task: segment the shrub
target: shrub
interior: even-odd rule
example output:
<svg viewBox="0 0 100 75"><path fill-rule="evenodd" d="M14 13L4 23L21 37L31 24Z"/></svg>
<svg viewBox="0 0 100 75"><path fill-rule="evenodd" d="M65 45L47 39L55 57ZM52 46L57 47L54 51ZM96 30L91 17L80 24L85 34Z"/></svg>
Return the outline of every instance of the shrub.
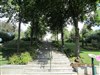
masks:
<svg viewBox="0 0 100 75"><path fill-rule="evenodd" d="M52 41L52 44L56 47L60 47L60 45L59 41Z"/></svg>
<svg viewBox="0 0 100 75"><path fill-rule="evenodd" d="M9 59L9 57L14 56L12 55L16 54L16 52L17 52L15 48L8 48L2 47L1 49L2 55L3 57Z"/></svg>
<svg viewBox="0 0 100 75"><path fill-rule="evenodd" d="M67 48L68 49L64 49L64 54L65 52L66 56L70 57L74 55L74 53L71 49Z"/></svg>
<svg viewBox="0 0 100 75"><path fill-rule="evenodd" d="M21 64L26 64L33 59L32 58L30 55L30 53L26 52L22 53L21 52L20 61L21 59Z"/></svg>
<svg viewBox="0 0 100 75"><path fill-rule="evenodd" d="M33 57L31 57L29 52L23 52L25 53L21 53L20 55L15 54L10 57L9 59L9 63L12 64L26 64L33 59L31 58Z"/></svg>
<svg viewBox="0 0 100 75"><path fill-rule="evenodd" d="M8 57L11 56L17 52L16 46L17 48L17 41L15 40L11 41L10 41L4 44L3 45L2 52L4 57ZM28 51L29 49L29 42L20 41L20 48L19 52L21 53L22 52Z"/></svg>
<svg viewBox="0 0 100 75"><path fill-rule="evenodd" d="M18 55L15 54L13 55L9 58L9 63L12 64L20 64L20 59Z"/></svg>
<svg viewBox="0 0 100 75"><path fill-rule="evenodd" d="M32 49L29 51L32 58L33 59L35 59L37 55L37 54L36 50Z"/></svg>

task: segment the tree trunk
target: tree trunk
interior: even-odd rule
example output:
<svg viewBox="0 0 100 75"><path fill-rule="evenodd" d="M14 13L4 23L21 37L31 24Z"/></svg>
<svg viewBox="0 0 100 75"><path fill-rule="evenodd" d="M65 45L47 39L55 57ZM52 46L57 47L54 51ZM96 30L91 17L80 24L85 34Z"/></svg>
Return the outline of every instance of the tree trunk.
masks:
<svg viewBox="0 0 100 75"><path fill-rule="evenodd" d="M32 46L33 42L33 26L31 26L31 30L30 39L30 46ZM33 24L32 23L32 25L33 25Z"/></svg>
<svg viewBox="0 0 100 75"><path fill-rule="evenodd" d="M58 28L57 30L57 42L58 40Z"/></svg>
<svg viewBox="0 0 100 75"><path fill-rule="evenodd" d="M61 28L61 35L62 47L64 46L64 36L63 29L63 25Z"/></svg>
<svg viewBox="0 0 100 75"><path fill-rule="evenodd" d="M83 33L82 36L82 47L84 47L84 42Z"/></svg>
<svg viewBox="0 0 100 75"><path fill-rule="evenodd" d="M22 18L21 17L21 13L19 11L19 22L18 29L18 33L17 46L17 53L19 53L20 45L20 38L21 26L21 22Z"/></svg>
<svg viewBox="0 0 100 75"><path fill-rule="evenodd" d="M78 19L77 18L73 18L73 20L75 28L75 46L76 44L75 48L76 46L75 52L75 56L78 57L79 57L80 49L79 36L79 32L78 23Z"/></svg>

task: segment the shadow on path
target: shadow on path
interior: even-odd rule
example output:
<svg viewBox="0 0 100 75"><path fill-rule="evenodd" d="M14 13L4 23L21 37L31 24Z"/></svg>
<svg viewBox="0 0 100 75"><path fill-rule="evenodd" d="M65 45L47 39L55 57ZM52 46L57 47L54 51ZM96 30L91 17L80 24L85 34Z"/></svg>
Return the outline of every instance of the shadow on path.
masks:
<svg viewBox="0 0 100 75"><path fill-rule="evenodd" d="M49 63L52 58L52 51L56 50L57 49L53 46L52 46L51 42L46 41L42 42L42 44L38 50L37 61L39 65L40 63L41 67L43 67L47 64Z"/></svg>

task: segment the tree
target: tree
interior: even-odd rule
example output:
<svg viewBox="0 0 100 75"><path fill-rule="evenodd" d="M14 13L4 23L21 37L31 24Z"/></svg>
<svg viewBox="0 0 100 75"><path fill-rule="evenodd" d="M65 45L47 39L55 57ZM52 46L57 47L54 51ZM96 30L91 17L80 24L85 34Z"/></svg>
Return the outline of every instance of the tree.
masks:
<svg viewBox="0 0 100 75"><path fill-rule="evenodd" d="M79 57L80 50L79 39L79 34L78 21L82 21L84 18L84 16L85 14L95 10L96 3L95 5L96 1L97 0L83 0L85 1L81 0L76 0L74 1L70 0L68 1L69 5L68 10L69 17L71 17L73 21L74 22L72 22L75 28L75 38L76 40L75 45L76 43L75 56L78 57Z"/></svg>
<svg viewBox="0 0 100 75"><path fill-rule="evenodd" d="M94 19L97 25L100 26L100 2L97 2L97 10L96 8Z"/></svg>
<svg viewBox="0 0 100 75"><path fill-rule="evenodd" d="M24 22L30 22L31 26L30 29L31 27L30 37L31 35L30 39L31 41L30 42L32 47L33 39L31 38L35 37L33 38L37 38L37 33L35 32L38 32L39 24L38 26L39 22L39 19L41 16L39 9L38 11L37 0L25 0L23 3L23 8L24 6L23 11L23 16L22 16L24 20ZM35 39L34 41L36 41Z"/></svg>
<svg viewBox="0 0 100 75"><path fill-rule="evenodd" d="M14 33L15 32L16 26L10 23L2 22L0 22L0 31L5 32L10 32Z"/></svg>
<svg viewBox="0 0 100 75"><path fill-rule="evenodd" d="M1 16L0 17L8 17L9 18L7 22L7 23L11 21L12 23L12 17L14 17L14 18L18 23L19 21L18 31L18 35L17 48L17 53L19 51L20 43L20 29L22 17L22 7L23 9L22 5L23 7L22 0L2 0L0 9L2 10L0 10Z"/></svg>
<svg viewBox="0 0 100 75"><path fill-rule="evenodd" d="M67 17L65 13L66 13L65 3L67 3L65 1L57 0L53 1L51 0L49 6L48 4L48 9L47 10L49 11L45 12L48 14L46 14L48 21L49 21L48 26L50 26L50 30L54 33L58 33L56 34L61 33L62 46L63 48L64 42L64 35L63 28L65 27L66 17ZM49 18L49 19L48 20L48 18Z"/></svg>

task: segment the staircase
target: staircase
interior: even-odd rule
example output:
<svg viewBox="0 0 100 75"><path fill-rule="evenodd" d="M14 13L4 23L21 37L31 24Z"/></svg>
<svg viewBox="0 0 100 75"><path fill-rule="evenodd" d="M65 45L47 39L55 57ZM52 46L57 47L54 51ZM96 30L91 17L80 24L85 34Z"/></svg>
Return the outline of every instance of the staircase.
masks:
<svg viewBox="0 0 100 75"><path fill-rule="evenodd" d="M43 57L37 58L39 59L34 62L29 63L27 67L25 69L25 74L32 75L77 75L77 73L73 72L73 68L70 66L70 62L67 57L63 54L53 51L52 52L52 58L51 59Z"/></svg>
<svg viewBox="0 0 100 75"><path fill-rule="evenodd" d="M36 60L27 64L28 65L9 65L1 66L1 70L0 74L1 73L0 75L77 75L77 73L75 72L73 72L73 68L70 66L70 62L68 58L66 57L67 56L55 50L55 48L50 44L45 42L38 51L38 55Z"/></svg>

